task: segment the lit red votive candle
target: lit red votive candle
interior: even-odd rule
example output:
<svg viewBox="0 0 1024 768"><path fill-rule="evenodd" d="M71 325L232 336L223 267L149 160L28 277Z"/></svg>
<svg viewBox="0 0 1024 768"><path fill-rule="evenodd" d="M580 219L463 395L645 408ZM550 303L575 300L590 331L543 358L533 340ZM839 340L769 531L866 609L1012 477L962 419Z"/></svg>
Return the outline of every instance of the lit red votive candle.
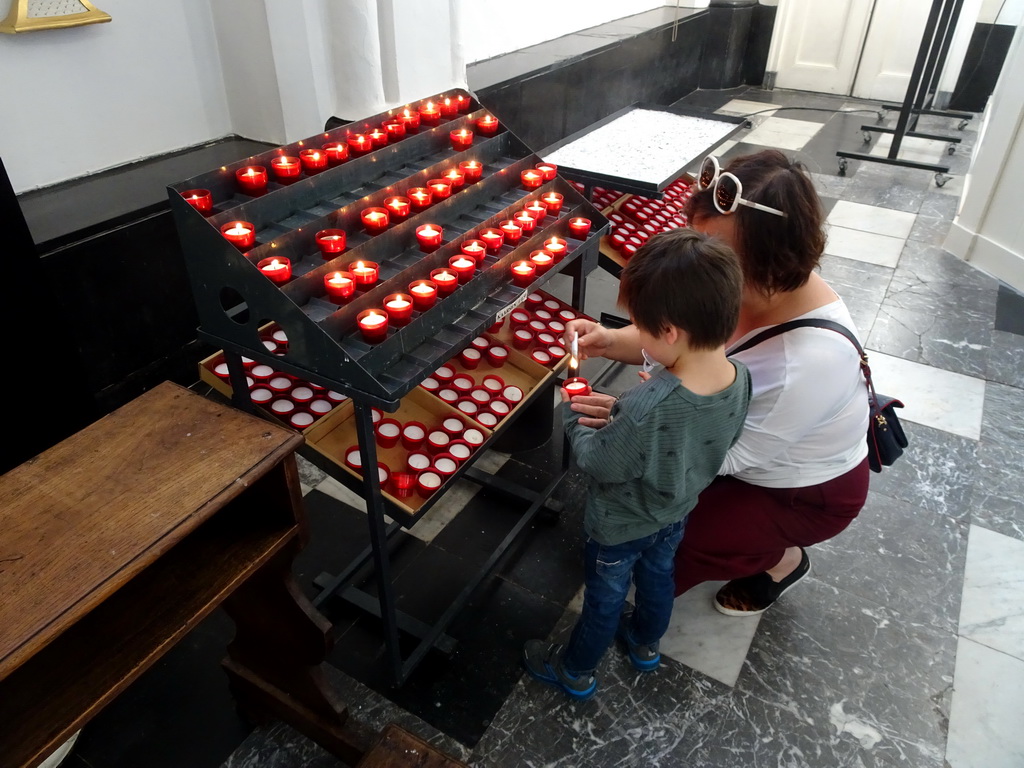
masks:
<svg viewBox="0 0 1024 768"><path fill-rule="evenodd" d="M351 274L357 288L361 289L365 289L375 284L379 277L379 265L374 262L362 260L348 264L347 271Z"/></svg>
<svg viewBox="0 0 1024 768"><path fill-rule="evenodd" d="M526 169L521 172L521 180L522 186L526 189L531 190L539 188L544 183L544 173L535 169Z"/></svg>
<svg viewBox="0 0 1024 768"><path fill-rule="evenodd" d="M450 184L453 191L457 191L464 186L466 179L464 172L456 168L452 168L444 173L442 178Z"/></svg>
<svg viewBox="0 0 1024 768"><path fill-rule="evenodd" d="M524 233L529 233L533 231L537 223L533 216L526 210L521 211L513 217L513 221L522 228Z"/></svg>
<svg viewBox="0 0 1024 768"><path fill-rule="evenodd" d="M476 239L472 239L464 242L461 246L462 253L478 262L482 261L485 257L487 252L486 244L482 240Z"/></svg>
<svg viewBox="0 0 1024 768"><path fill-rule="evenodd" d="M396 196L385 199L384 206L388 211L390 216L394 216L398 220L404 219L411 213L411 202L409 198L402 196Z"/></svg>
<svg viewBox="0 0 1024 768"><path fill-rule="evenodd" d="M471 101L467 96L460 94L454 98L458 111L462 113L468 112L470 107Z"/></svg>
<svg viewBox="0 0 1024 768"><path fill-rule="evenodd" d="M328 166L328 159L327 155L322 149L302 149L299 153L300 160L304 171L308 174L316 173L326 169Z"/></svg>
<svg viewBox="0 0 1024 768"><path fill-rule="evenodd" d="M587 379L580 377L573 377L565 380L562 387L570 397L579 396L586 396L591 394L591 388Z"/></svg>
<svg viewBox="0 0 1024 768"><path fill-rule="evenodd" d="M194 209L205 215L211 212L213 207L211 191L204 189L190 189L182 192L181 195Z"/></svg>
<svg viewBox="0 0 1024 768"><path fill-rule="evenodd" d="M478 161L472 160L470 161L463 161L459 163L459 168L464 174L466 183L474 183L482 178L483 164Z"/></svg>
<svg viewBox="0 0 1024 768"><path fill-rule="evenodd" d="M347 242L347 236L345 231L340 229L325 229L316 233L315 238L316 244L325 260L329 260L345 250Z"/></svg>
<svg viewBox="0 0 1024 768"><path fill-rule="evenodd" d="M522 287L528 286L534 279L536 275L536 266L530 261L523 260L514 263L511 268L512 276L512 281L514 285Z"/></svg>
<svg viewBox="0 0 1024 768"><path fill-rule="evenodd" d="M471 279L476 269L476 260L463 254L450 257L449 264L451 268L457 275L460 283L466 283Z"/></svg>
<svg viewBox="0 0 1024 768"><path fill-rule="evenodd" d="M564 197L562 194L555 192L548 192L541 197L541 202L546 206L549 213L556 214L560 212L564 201Z"/></svg>
<svg viewBox="0 0 1024 768"><path fill-rule="evenodd" d="M425 125L435 126L439 123L441 114L439 106L429 101L418 109L421 122Z"/></svg>
<svg viewBox="0 0 1024 768"><path fill-rule="evenodd" d="M321 148L327 156L329 165L336 165L341 163L348 159L349 155L349 149L347 143L337 142L323 144Z"/></svg>
<svg viewBox="0 0 1024 768"><path fill-rule="evenodd" d="M576 239L584 239L589 232L591 227L591 220L584 218L578 217L570 220L569 225L569 231L571 236Z"/></svg>
<svg viewBox="0 0 1024 768"><path fill-rule="evenodd" d="M521 226L511 219L500 222L499 227L503 233L505 241L511 244L519 243L523 230Z"/></svg>
<svg viewBox="0 0 1024 768"><path fill-rule="evenodd" d="M419 113L409 109L405 108L401 114L397 115L395 119L402 123L408 133L416 133L420 125L421 121Z"/></svg>
<svg viewBox="0 0 1024 768"><path fill-rule="evenodd" d="M476 124L477 131L482 135L490 137L496 134L499 128L499 121L492 115L485 115L477 119Z"/></svg>
<svg viewBox="0 0 1024 768"><path fill-rule="evenodd" d="M280 156L272 159L270 164L275 176L279 181L293 179L297 178L301 172L301 162L298 157L286 156Z"/></svg>
<svg viewBox="0 0 1024 768"><path fill-rule="evenodd" d="M447 179L432 179L427 182L427 187L431 192L435 200L441 200L450 197L452 193L452 185Z"/></svg>
<svg viewBox="0 0 1024 768"><path fill-rule="evenodd" d="M472 146L474 136L473 132L464 128L450 132L450 140L453 151L464 151L468 149Z"/></svg>
<svg viewBox="0 0 1024 768"><path fill-rule="evenodd" d="M546 205L539 201L535 201L526 206L525 211L531 214L538 223L538 224L542 222L548 213L548 209Z"/></svg>
<svg viewBox="0 0 1024 768"><path fill-rule="evenodd" d="M238 220L227 223L221 226L220 230L222 235L231 243L240 249L245 250L252 248L255 243L255 226L250 222Z"/></svg>
<svg viewBox="0 0 1024 768"><path fill-rule="evenodd" d="M543 175L543 181L551 181L557 176L557 165L549 163L541 163L536 165L536 169L540 171Z"/></svg>
<svg viewBox="0 0 1024 768"><path fill-rule="evenodd" d="M387 134L390 141L395 142L405 137L407 131L404 123L397 119L393 119L382 122L382 127Z"/></svg>
<svg viewBox="0 0 1024 768"><path fill-rule="evenodd" d="M421 280L413 282L409 286L409 293L412 297L414 308L419 311L424 311L433 307L436 302L437 296L437 287L431 280Z"/></svg>
<svg viewBox="0 0 1024 768"><path fill-rule="evenodd" d="M290 281L292 274L292 269L290 259L283 257L272 257L260 260L257 264L258 269L269 279L276 284L280 285Z"/></svg>
<svg viewBox="0 0 1024 768"><path fill-rule="evenodd" d="M373 146L372 140L369 136L362 134L357 134L347 137L346 142L350 148L352 154L357 156L366 154L372 150Z"/></svg>
<svg viewBox="0 0 1024 768"><path fill-rule="evenodd" d="M423 187L414 187L407 190L407 195L410 201L412 209L422 211L431 205L433 198L433 193L429 188Z"/></svg>
<svg viewBox="0 0 1024 768"><path fill-rule="evenodd" d="M388 316L386 312L376 309L368 309L361 312L357 315L357 324L362 334L364 340L368 343L378 343L386 338L388 326Z"/></svg>
<svg viewBox="0 0 1024 768"><path fill-rule="evenodd" d="M336 304L341 304L352 296L355 291L355 283L352 277L351 273L337 271L326 274L324 277L324 286L329 298Z"/></svg>
<svg viewBox="0 0 1024 768"><path fill-rule="evenodd" d="M263 166L248 166L235 171L236 179L241 189L245 193L251 195L258 195L262 194L267 190L268 182L267 169Z"/></svg>
<svg viewBox="0 0 1024 768"><path fill-rule="evenodd" d="M441 268L430 271L430 280L435 284L438 295L443 297L451 294L458 287L459 281L458 275L451 269Z"/></svg>
<svg viewBox="0 0 1024 768"><path fill-rule="evenodd" d="M380 207L370 207L362 211L361 215L361 219L364 229L371 235L376 235L386 230L390 222L388 209Z"/></svg>
<svg viewBox="0 0 1024 768"><path fill-rule="evenodd" d="M530 261L535 265L537 274L541 275L545 273L550 269L554 262L554 258L552 254L542 249L531 252L530 257Z"/></svg>
<svg viewBox="0 0 1024 768"><path fill-rule="evenodd" d="M504 242L505 236L504 232L500 229L488 228L481 231L478 236L485 244L489 253L493 254L497 254L500 250Z"/></svg>
<svg viewBox="0 0 1024 768"><path fill-rule="evenodd" d="M397 327L403 326L409 323L411 319L411 314L414 306L411 295L396 293L385 297L384 302L384 307L387 312L390 323Z"/></svg>
<svg viewBox="0 0 1024 768"><path fill-rule="evenodd" d="M567 251L567 243L564 239L554 236L544 242L543 249L552 254L556 263L561 261Z"/></svg>
<svg viewBox="0 0 1024 768"><path fill-rule="evenodd" d="M450 118L456 116L458 111L458 103L449 97L445 97L443 101L439 105L440 113L442 117Z"/></svg>
<svg viewBox="0 0 1024 768"><path fill-rule="evenodd" d="M425 224L416 228L415 234L421 251L429 253L437 249L442 244L443 231L441 227L433 224Z"/></svg>
<svg viewBox="0 0 1024 768"><path fill-rule="evenodd" d="M380 128L375 128L366 135L370 138L373 148L379 148L387 145L388 141L388 136L387 132Z"/></svg>

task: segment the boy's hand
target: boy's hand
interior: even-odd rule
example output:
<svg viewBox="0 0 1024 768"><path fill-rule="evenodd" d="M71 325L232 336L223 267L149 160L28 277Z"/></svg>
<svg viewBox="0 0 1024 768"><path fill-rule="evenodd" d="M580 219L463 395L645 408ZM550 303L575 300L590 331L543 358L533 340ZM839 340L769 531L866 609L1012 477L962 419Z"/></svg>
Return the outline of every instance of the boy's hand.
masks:
<svg viewBox="0 0 1024 768"><path fill-rule="evenodd" d="M641 380L645 382L651 380L651 373L646 371L640 370L642 371L638 371L638 375L641 379Z"/></svg>
<svg viewBox="0 0 1024 768"><path fill-rule="evenodd" d="M560 391L564 402L571 402L571 410L585 415L578 420L579 425L595 428L601 428L607 425L616 398L610 395L596 393L586 396L577 396L570 399L564 389Z"/></svg>
<svg viewBox="0 0 1024 768"><path fill-rule="evenodd" d="M564 346L568 349L575 332L579 334L580 361L593 357L603 356L612 343L612 338L608 329L593 321L584 319L576 319L568 322L562 338Z"/></svg>

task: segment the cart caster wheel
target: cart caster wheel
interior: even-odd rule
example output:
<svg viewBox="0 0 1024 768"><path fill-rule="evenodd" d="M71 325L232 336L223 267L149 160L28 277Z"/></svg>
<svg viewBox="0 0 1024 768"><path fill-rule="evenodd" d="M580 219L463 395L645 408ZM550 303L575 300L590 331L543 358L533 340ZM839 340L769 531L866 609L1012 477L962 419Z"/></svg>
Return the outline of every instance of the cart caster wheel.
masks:
<svg viewBox="0 0 1024 768"><path fill-rule="evenodd" d="M959 130L963 131L969 123L969 120L964 119L959 122L958 126L958 130Z"/></svg>
<svg viewBox="0 0 1024 768"><path fill-rule="evenodd" d="M883 122L885 117L885 112L884 110L880 110L876 112L877 118L876 118L879 123Z"/></svg>
<svg viewBox="0 0 1024 768"><path fill-rule="evenodd" d="M956 149L956 144L952 143L947 147L947 152L949 155L953 155L955 153Z"/></svg>
<svg viewBox="0 0 1024 768"><path fill-rule="evenodd" d="M943 187L945 184L951 177L946 175L942 173L935 173L935 182L937 187Z"/></svg>
<svg viewBox="0 0 1024 768"><path fill-rule="evenodd" d="M838 161L839 175L843 177L846 173L848 166L848 162L846 158L840 158Z"/></svg>
<svg viewBox="0 0 1024 768"><path fill-rule="evenodd" d="M870 132L864 131L862 134L863 143L867 144L871 142L872 136Z"/></svg>

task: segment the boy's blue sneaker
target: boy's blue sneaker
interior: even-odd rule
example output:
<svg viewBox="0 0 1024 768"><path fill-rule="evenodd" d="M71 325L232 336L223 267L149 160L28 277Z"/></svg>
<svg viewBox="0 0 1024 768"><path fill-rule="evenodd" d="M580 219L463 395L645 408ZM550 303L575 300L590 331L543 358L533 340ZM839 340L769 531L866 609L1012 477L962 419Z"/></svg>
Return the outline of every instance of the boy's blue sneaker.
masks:
<svg viewBox="0 0 1024 768"><path fill-rule="evenodd" d="M656 670L660 664L661 657L657 643L650 645L640 645L633 640L629 629L633 615L633 609L628 609L621 614L617 633L617 637L627 649L629 658L635 669L642 672L648 672Z"/></svg>
<svg viewBox="0 0 1024 768"><path fill-rule="evenodd" d="M529 674L537 680L562 689L569 696L578 700L588 699L595 693L597 686L596 678L591 674L574 675L567 671L562 664L564 646L557 644L549 644L541 640L529 640L523 646L523 664Z"/></svg>

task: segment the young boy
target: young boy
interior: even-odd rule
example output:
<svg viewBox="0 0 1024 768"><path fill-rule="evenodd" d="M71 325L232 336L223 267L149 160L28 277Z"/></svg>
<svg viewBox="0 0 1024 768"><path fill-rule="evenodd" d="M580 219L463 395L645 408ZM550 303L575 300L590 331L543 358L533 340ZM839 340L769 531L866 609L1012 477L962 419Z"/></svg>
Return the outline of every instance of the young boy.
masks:
<svg viewBox="0 0 1024 768"><path fill-rule="evenodd" d="M668 626L674 601L673 557L683 534L684 518L694 506L699 493L714 479L729 448L738 440L752 388L746 367L725 357L725 344L737 327L742 281L738 259L728 246L692 230L679 229L651 237L629 262L621 277L619 301L628 311L647 356L665 367L619 398L606 425L598 429L580 425L563 389L563 415L578 467L593 479L585 510L585 586L583 611L566 646L531 639L524 645L524 666L533 677L562 689L573 698L586 699L596 691L595 667L616 636L626 645L633 667L650 672L661 663L657 645ZM623 612L631 580L636 583L636 610Z"/></svg>

